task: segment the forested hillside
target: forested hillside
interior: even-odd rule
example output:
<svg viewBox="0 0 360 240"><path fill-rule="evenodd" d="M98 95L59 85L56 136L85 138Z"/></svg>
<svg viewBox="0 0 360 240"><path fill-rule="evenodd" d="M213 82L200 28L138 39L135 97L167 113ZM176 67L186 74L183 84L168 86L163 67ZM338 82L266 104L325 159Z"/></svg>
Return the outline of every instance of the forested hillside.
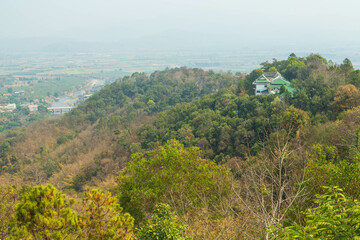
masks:
<svg viewBox="0 0 360 240"><path fill-rule="evenodd" d="M2 175L10 174L21 182L38 184L49 182L62 189L67 188L81 190L86 183L94 182L95 185L106 182L112 176L117 176L119 171L130 158L131 154L141 150L137 135L138 128L144 123L151 122L157 113L170 108L178 103L188 102L219 90L236 85L244 76L240 74L217 73L195 69L179 68L154 73L149 76L142 73L136 73L107 86L73 111L61 118L49 121L40 121L26 128L21 128L8 131L1 136L0 155L1 159L0 163Z"/></svg>
<svg viewBox="0 0 360 240"><path fill-rule="evenodd" d="M23 239L162 239L352 239L360 234L359 204L360 188L360 150L359 146L360 122L360 70L355 70L347 58L339 66L318 55L310 55L302 59L292 54L286 60L266 62L249 74L216 73L199 69L178 68L155 72L150 75L139 73L121 79L107 86L71 112L58 119L38 121L25 128L15 128L0 135L0 198L4 204L0 206L0 238ZM279 71L295 88L293 94L284 90L278 95L254 96L253 81L263 73Z"/></svg>

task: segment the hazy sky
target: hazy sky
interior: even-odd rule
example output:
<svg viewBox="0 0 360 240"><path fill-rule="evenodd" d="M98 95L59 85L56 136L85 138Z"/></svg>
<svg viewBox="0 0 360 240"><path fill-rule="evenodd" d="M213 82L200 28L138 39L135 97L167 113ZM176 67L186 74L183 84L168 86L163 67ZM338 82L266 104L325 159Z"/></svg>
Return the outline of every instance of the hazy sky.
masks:
<svg viewBox="0 0 360 240"><path fill-rule="evenodd" d="M168 34L174 34L177 39L176 33L192 38L192 34L200 34L211 41L220 43L233 40L232 44L238 40L243 44L254 42L258 44L276 43L303 44L321 43L338 44L360 43L360 16L358 12L360 8L360 0L242 0L0 0L0 39L5 39L43 37L84 41L106 41L111 42L155 36L166 38Z"/></svg>

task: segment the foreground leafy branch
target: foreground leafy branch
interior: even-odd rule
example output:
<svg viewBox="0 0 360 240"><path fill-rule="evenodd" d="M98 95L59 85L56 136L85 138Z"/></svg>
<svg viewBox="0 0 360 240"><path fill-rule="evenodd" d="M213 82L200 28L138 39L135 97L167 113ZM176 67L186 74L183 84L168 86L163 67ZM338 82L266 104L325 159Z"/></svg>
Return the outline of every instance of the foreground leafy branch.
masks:
<svg viewBox="0 0 360 240"><path fill-rule="evenodd" d="M138 240L191 240L191 238L184 237L186 229L186 226L179 222L176 217L175 214L170 211L170 206L166 204L158 204L155 209L151 221L143 226L138 228L138 232L136 236Z"/></svg>
<svg viewBox="0 0 360 240"><path fill-rule="evenodd" d="M275 224L271 227L269 232L271 236L271 239L281 239L285 240L296 239L356 239L360 239L360 204L357 200L353 200L345 195L342 189L336 187L323 187L327 190L325 194L317 195L315 202L319 206L312 209L308 209L305 213L306 214L305 221L305 225L303 226L297 223L291 226L286 227L279 224Z"/></svg>

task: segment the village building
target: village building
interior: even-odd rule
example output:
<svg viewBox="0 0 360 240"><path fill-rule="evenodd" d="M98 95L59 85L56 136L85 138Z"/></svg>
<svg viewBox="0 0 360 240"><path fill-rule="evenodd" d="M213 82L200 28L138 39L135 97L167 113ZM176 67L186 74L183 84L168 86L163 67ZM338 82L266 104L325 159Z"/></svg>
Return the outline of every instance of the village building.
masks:
<svg viewBox="0 0 360 240"><path fill-rule="evenodd" d="M19 92L14 92L14 95L22 95L26 92L22 91L17 91Z"/></svg>
<svg viewBox="0 0 360 240"><path fill-rule="evenodd" d="M279 94L281 86L285 86L284 87L288 92L293 93L294 89L290 86L293 85L288 81L278 72L266 72L259 76L253 83L254 86L255 84L255 95L264 95L275 94Z"/></svg>
<svg viewBox="0 0 360 240"><path fill-rule="evenodd" d="M4 105L4 109L7 111L11 111L16 110L16 104L14 103L10 104L9 104L5 106Z"/></svg>
<svg viewBox="0 0 360 240"><path fill-rule="evenodd" d="M48 109L52 115L61 115L71 111L74 108L72 107L49 107Z"/></svg>
<svg viewBox="0 0 360 240"><path fill-rule="evenodd" d="M28 105L28 108L30 112L34 112L38 111L38 105Z"/></svg>
<svg viewBox="0 0 360 240"><path fill-rule="evenodd" d="M10 112L14 110L16 110L16 105L14 102L13 104L1 105L0 104L0 108L1 112Z"/></svg>

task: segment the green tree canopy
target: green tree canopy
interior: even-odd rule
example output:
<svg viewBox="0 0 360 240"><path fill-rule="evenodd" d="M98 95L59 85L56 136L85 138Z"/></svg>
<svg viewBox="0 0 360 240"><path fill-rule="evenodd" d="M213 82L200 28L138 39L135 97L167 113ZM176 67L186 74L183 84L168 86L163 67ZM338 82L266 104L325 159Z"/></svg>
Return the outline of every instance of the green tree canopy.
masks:
<svg viewBox="0 0 360 240"><path fill-rule="evenodd" d="M285 70L282 71L282 73L286 79L290 80L298 77L301 76L301 71L306 67L304 62L298 59L295 55L296 54L291 54L289 58L288 59L288 64L285 69Z"/></svg>
<svg viewBox="0 0 360 240"><path fill-rule="evenodd" d="M316 194L323 192L322 186L327 186L329 187L338 186L348 195L355 198L360 198L360 178L359 174L360 168L360 156L358 155L350 160L347 159L341 160L336 147L317 144L314 147L314 152L308 162L307 175L307 180L306 182L310 195L314 196Z"/></svg>
<svg viewBox="0 0 360 240"><path fill-rule="evenodd" d="M113 198L109 192L106 193L98 189L89 189L84 193L84 197L82 201L82 211L80 219L80 224L82 231L81 237L84 239L95 239L99 240L106 239L117 239L121 240L132 239L133 235L132 230L134 219L127 213L123 214L121 206L117 203L118 199L114 197Z"/></svg>
<svg viewBox="0 0 360 240"><path fill-rule="evenodd" d="M343 62L340 66L340 68L346 76L350 74L353 70L354 72L354 69L351 61L347 58L346 57L343 61Z"/></svg>
<svg viewBox="0 0 360 240"><path fill-rule="evenodd" d="M268 72L277 72L278 70L274 67L272 67L268 69Z"/></svg>
<svg viewBox="0 0 360 240"><path fill-rule="evenodd" d="M156 206L151 219L148 223L143 226L138 228L138 231L136 235L136 239L141 240L190 240L191 238L184 237L186 229L186 226L181 223L181 222L177 220L176 215L170 211L170 206L166 204L160 204L156 205Z"/></svg>
<svg viewBox="0 0 360 240"><path fill-rule="evenodd" d="M44 186L40 185L29 189L24 194L21 201L16 208L16 216L15 221L11 230L11 239L18 239L73 239L79 232L77 214L70 207L76 202L72 199L67 199L65 195L60 193L58 190L51 185Z"/></svg>
<svg viewBox="0 0 360 240"><path fill-rule="evenodd" d="M164 202L168 204L179 212L185 212L193 207L205 204L203 200L205 199L209 207L219 204L218 198L214 193L220 191L221 196L226 196L230 191L230 172L228 168L224 166L218 166L213 162L201 158L201 152L197 147L186 148L176 140L171 140L165 145L143 154L140 153L133 155L132 159L119 176L119 188L120 192L119 197L121 206L134 217L138 222L143 220L146 213L150 214L157 203Z"/></svg>

